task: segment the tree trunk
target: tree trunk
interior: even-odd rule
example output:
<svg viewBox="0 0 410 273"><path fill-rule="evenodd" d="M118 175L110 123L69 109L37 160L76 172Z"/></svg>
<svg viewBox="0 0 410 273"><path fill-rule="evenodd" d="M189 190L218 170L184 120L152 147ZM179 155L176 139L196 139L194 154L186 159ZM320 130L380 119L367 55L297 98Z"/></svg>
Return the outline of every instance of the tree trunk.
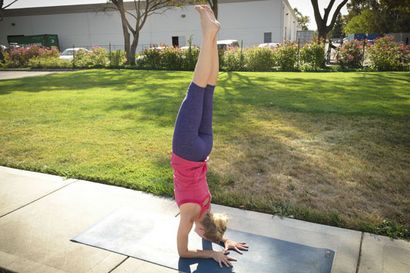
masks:
<svg viewBox="0 0 410 273"><path fill-rule="evenodd" d="M318 32L318 42L326 40L328 32L333 29L333 27L336 21L337 17L340 12L341 8L346 4L348 0L343 0L337 7L332 17L331 21L329 25L327 25L331 10L335 2L335 0L330 0L329 4L328 4L327 8L324 9L324 13L323 18L319 10L318 0L311 0L314 12L315 20L317 24Z"/></svg>
<svg viewBox="0 0 410 273"><path fill-rule="evenodd" d="M130 34L128 30L127 23L127 19L125 15L125 11L123 8L123 6L119 7L118 7L121 17L123 34L124 38L124 49L127 61L126 60L126 64L131 64L130 51Z"/></svg>
<svg viewBox="0 0 410 273"><path fill-rule="evenodd" d="M318 42L324 41L323 42L326 40L327 33L326 28L326 24L321 25L323 26L320 26L320 28L318 24Z"/></svg>
<svg viewBox="0 0 410 273"><path fill-rule="evenodd" d="M216 19L218 19L218 6L216 3L212 8L213 11Z"/></svg>
<svg viewBox="0 0 410 273"><path fill-rule="evenodd" d="M218 0L208 0L208 2L210 6L214 13L216 19L218 19Z"/></svg>
<svg viewBox="0 0 410 273"><path fill-rule="evenodd" d="M137 32L137 33L134 37L133 41L130 47L130 54L129 59L130 63L129 64L134 66L136 63L135 61L136 51L139 39L139 32Z"/></svg>
<svg viewBox="0 0 410 273"><path fill-rule="evenodd" d="M126 60L126 64L131 64L131 60L133 60L129 57L131 56L130 53L130 35L127 31L127 33L124 33L124 49L127 61Z"/></svg>

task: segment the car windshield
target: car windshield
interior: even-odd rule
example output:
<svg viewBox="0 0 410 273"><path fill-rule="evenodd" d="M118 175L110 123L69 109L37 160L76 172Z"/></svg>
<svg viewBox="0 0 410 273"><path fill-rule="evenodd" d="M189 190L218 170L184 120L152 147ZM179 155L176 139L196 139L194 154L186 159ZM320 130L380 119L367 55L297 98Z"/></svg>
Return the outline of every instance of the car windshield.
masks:
<svg viewBox="0 0 410 273"><path fill-rule="evenodd" d="M61 55L67 56L74 55L73 53L75 52L72 50L65 50Z"/></svg>

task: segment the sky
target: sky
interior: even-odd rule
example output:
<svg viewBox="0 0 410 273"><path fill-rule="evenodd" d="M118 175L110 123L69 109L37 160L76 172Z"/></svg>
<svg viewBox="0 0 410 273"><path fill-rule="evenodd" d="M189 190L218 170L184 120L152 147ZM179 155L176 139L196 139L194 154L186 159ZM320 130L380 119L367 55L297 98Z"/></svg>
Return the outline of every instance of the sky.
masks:
<svg viewBox="0 0 410 273"><path fill-rule="evenodd" d="M36 7L58 5L86 4L89 3L106 3L108 0L19 0L9 8L15 8ZM312 5L310 0L288 0L292 8L296 8L304 15L310 17L309 29L313 30L317 30L316 24L314 18L314 14ZM323 12L324 7L329 3L329 0L318 0L319 4L320 11ZM335 4L332 10L333 12L337 6L343 0L336 0ZM346 5L342 10L342 14L347 14ZM6 5L14 0L5 0L5 5Z"/></svg>
<svg viewBox="0 0 410 273"><path fill-rule="evenodd" d="M308 25L309 29L313 30L317 30L316 23L314 18L314 14L313 7L310 0L288 0L292 8L296 8L305 16L309 16L310 18L310 24ZM323 12L325 7L327 6L330 1L328 0L318 0L319 6L322 15L323 17ZM342 0L336 0L333 8L332 9L332 15L338 4L342 2ZM347 14L347 10L346 5L342 8L341 13L343 14ZM329 21L330 23L330 18Z"/></svg>

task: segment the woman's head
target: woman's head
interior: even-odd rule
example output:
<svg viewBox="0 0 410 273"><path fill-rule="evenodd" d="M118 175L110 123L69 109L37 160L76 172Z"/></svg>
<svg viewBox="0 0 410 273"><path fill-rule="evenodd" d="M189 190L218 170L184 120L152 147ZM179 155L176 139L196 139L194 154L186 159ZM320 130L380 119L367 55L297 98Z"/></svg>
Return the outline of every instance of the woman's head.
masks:
<svg viewBox="0 0 410 273"><path fill-rule="evenodd" d="M227 216L222 214L216 213L207 212L201 221L201 223L203 227L203 232L204 230L203 236L207 239L212 241L217 242L221 241L225 232L227 227L227 223L228 219Z"/></svg>

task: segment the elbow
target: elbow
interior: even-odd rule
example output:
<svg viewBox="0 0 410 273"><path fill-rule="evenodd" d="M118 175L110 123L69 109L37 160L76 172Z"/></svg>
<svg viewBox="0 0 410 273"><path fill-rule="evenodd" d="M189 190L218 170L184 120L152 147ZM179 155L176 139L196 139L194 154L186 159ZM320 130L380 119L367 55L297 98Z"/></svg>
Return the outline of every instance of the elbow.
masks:
<svg viewBox="0 0 410 273"><path fill-rule="evenodd" d="M189 255L188 250L178 250L179 257L182 258L189 258Z"/></svg>

